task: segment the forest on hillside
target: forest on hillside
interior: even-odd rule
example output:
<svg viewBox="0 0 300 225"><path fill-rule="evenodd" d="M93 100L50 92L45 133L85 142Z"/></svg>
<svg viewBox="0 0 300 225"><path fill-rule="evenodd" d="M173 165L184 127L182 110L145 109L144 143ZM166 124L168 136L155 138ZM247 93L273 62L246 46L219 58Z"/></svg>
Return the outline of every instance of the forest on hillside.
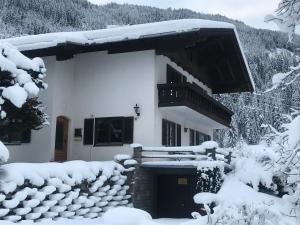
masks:
<svg viewBox="0 0 300 225"><path fill-rule="evenodd" d="M216 132L215 138L219 141L222 146L231 147L235 145L237 141L243 139L250 144L255 144L259 142L266 132L262 125L269 124L276 128L280 127L281 122L285 119L285 115L293 112L293 110L300 110L300 80L295 80L291 85L274 89L273 91L265 92L272 85L271 81L274 74L288 72L292 66L297 66L300 62L297 49L300 42L297 36L293 43L288 42L288 38L286 34L279 32L252 28L239 21L233 20L220 15L211 15L199 13L185 9L160 9L152 7L131 5L126 4L122 5L112 3L107 5L97 6L90 3L84 0L1 0L0 9L0 38L4 38L29 34L35 34L51 32L81 30L102 29L109 25L123 25L144 23L174 19L193 18L209 19L213 20L229 22L236 25L250 68L256 87L255 93L229 94L216 97L235 112L231 129Z"/></svg>

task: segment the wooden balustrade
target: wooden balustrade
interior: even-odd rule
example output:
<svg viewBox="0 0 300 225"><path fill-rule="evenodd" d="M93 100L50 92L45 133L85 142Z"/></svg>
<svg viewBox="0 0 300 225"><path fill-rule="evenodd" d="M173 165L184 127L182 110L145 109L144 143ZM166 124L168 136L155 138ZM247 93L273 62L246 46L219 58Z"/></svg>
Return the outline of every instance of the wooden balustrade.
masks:
<svg viewBox="0 0 300 225"><path fill-rule="evenodd" d="M158 89L159 101L159 107L182 106L188 107L228 127L230 126L231 121L231 117L234 113L219 102L210 96L200 87L193 84L187 83L182 83L180 84L157 84Z"/></svg>
<svg viewBox="0 0 300 225"><path fill-rule="evenodd" d="M175 147L152 147L154 148L149 147L143 148L142 146L138 146L133 148L134 152L134 159L140 164L150 159L154 159L157 161L167 160L170 161L183 161L181 160L199 161L200 156L204 157L200 160L208 160L223 161L227 164L231 164L232 152L227 152L222 149L214 148L210 149L206 149L203 151L192 150L191 148L197 149L197 146Z"/></svg>

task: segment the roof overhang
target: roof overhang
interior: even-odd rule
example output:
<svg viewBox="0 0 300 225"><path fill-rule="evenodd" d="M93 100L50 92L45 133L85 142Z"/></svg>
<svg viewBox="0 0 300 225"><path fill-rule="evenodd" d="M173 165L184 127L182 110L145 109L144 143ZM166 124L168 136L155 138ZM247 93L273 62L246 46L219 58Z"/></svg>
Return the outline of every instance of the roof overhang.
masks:
<svg viewBox="0 0 300 225"><path fill-rule="evenodd" d="M238 38L237 33L233 25L229 24L231 26L222 26L219 28L201 27L174 32L163 32L160 30L156 33L150 33L133 38L115 39L111 37L107 38L107 41L91 41L87 42L77 41L71 38L50 45L44 44L35 45L35 42L28 45L18 46L23 37L10 39L5 39L10 43L15 44L27 57L37 57L56 56L58 60L65 60L71 58L77 54L100 51L106 51L110 54L139 51L148 50L155 50L157 55L165 55L184 69L211 88L214 93L250 92L254 91L254 86L249 69ZM143 25L136 25L123 28L123 33L130 29L142 30ZM170 21L172 24L183 23L180 21ZM70 37L74 34L78 32L71 32L66 34ZM154 29L156 25L161 23L155 23L151 24ZM169 21L162 22L167 25ZM120 36L121 28L117 35ZM89 31L90 37L93 31ZM189 20L184 24L188 24ZM198 20L190 20L194 22ZM109 32L106 28L105 32Z"/></svg>

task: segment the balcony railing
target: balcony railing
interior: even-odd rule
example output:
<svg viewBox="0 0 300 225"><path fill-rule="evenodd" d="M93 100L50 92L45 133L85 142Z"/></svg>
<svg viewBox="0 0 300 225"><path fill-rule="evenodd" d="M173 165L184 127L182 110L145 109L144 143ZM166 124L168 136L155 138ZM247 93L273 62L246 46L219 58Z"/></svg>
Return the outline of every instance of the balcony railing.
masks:
<svg viewBox="0 0 300 225"><path fill-rule="evenodd" d="M185 106L190 108L201 114L202 114L228 127L230 126L231 121L231 117L234 113L219 102L210 96L201 88L193 84L187 83L182 83L180 84L157 84L158 89L159 101L159 107L181 106Z"/></svg>

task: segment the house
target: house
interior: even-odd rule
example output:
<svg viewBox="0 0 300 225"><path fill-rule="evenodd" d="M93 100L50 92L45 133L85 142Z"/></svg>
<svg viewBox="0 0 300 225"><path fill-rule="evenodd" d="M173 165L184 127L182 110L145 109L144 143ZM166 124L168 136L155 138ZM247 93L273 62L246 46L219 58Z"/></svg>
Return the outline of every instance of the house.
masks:
<svg viewBox="0 0 300 225"><path fill-rule="evenodd" d="M53 33L5 39L29 57L42 57L46 65L48 89L43 93L41 98L47 107L50 125L42 129L27 135L26 143L21 144L18 140L12 140L9 147L11 154L11 161L40 162L77 159L88 160L108 160L118 153L131 153L130 144L134 142L150 146L176 146L195 145L212 138L213 130L230 126L232 112L217 101L212 98L212 94L253 91L253 84L247 64L241 48L235 27L227 23L194 19L188 19L120 27L91 31Z"/></svg>
<svg viewBox="0 0 300 225"><path fill-rule="evenodd" d="M6 39L6 41L14 45L28 57L42 57L46 65L48 89L40 97L47 107L46 111L49 116L50 125L40 130L27 133L25 141L11 139L9 148L11 162L40 162L72 160L111 160L115 154L132 154L131 143L140 143L146 146L184 146L197 145L212 138L214 129L229 128L233 112L213 98L213 94L240 92L252 92L255 88L234 25L228 23L194 19L187 19L119 27L115 28L91 31L52 33ZM163 170L159 168L159 176L153 178L160 188L167 187L168 183L177 182L180 174L189 176L196 182L190 171L177 168L162 175ZM173 198L161 193L168 193L167 189L156 193L155 199L160 192L164 198ZM180 192L192 193L187 189L176 189L175 196ZM186 179L182 179L182 184L187 184ZM170 208L170 205L160 207Z"/></svg>

